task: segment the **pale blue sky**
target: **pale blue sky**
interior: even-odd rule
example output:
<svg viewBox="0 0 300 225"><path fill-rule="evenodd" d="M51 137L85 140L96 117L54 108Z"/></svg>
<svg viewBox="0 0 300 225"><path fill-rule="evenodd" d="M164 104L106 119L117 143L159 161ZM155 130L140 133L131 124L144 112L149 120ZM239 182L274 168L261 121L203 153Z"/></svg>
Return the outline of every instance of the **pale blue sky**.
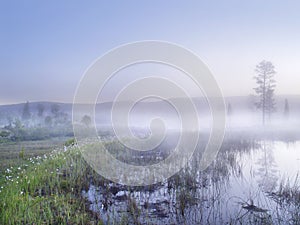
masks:
<svg viewBox="0 0 300 225"><path fill-rule="evenodd" d="M254 68L257 63L264 59L272 61L278 71L277 78L278 83L277 94L300 94L300 5L299 1L277 1L273 0L237 1L173 1L85 1L37 1L0 1L0 74L1 78L0 89L0 104L45 100L67 102L71 102L78 83L86 68L97 58L112 48L128 42L153 39L167 41L179 44L195 52L209 67L215 75L224 95L247 95L252 93Z"/></svg>

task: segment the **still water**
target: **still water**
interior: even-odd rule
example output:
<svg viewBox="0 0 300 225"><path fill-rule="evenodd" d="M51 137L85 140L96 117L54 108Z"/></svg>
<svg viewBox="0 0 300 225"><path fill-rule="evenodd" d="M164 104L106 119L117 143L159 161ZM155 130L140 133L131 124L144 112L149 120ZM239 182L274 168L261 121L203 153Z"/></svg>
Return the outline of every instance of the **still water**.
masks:
<svg viewBox="0 0 300 225"><path fill-rule="evenodd" d="M108 224L216 224L300 224L300 176L300 142L262 141L255 141L239 140L239 141L226 141L219 153L218 157L210 167L204 171L200 171L197 167L197 160L192 160L187 167L163 183L145 187L133 188L106 182L102 185L95 185L92 181L88 190L82 193L90 202L90 208L99 214L103 221Z"/></svg>

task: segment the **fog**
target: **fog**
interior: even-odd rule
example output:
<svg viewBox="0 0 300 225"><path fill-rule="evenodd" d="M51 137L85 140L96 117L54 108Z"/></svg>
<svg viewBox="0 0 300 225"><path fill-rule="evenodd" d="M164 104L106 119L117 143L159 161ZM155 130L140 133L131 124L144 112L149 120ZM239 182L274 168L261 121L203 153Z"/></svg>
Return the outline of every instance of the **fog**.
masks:
<svg viewBox="0 0 300 225"><path fill-rule="evenodd" d="M120 103L118 109L114 108L114 102L99 103L94 106L83 104L79 105L77 111L72 112L72 104L65 104L45 102L37 102L33 103L29 102L29 117L25 119L23 114L25 103L13 105L0 106L0 126L5 129L13 127L19 121L23 127L28 129L43 128L47 131L55 130L55 126L59 130L67 128L69 134L72 134L72 123L82 125L82 119L85 115L91 118L91 127L94 121L98 132L113 135L118 127L128 127L132 133L128 135L146 136L155 133L156 129L163 129L164 132L171 131L181 132L183 127L188 131L193 131L198 130L201 132L210 133L212 128L213 120L210 107L205 97L189 99L194 103L197 116L188 110L184 110L179 113L175 107L185 104L187 100L183 98L179 98L171 99L172 105L169 100L147 99L135 103L132 108L128 111L127 106L132 103L124 101ZM257 109L254 104L256 100L254 96L245 96L243 97L231 97L225 98L226 116L226 133L240 133L259 136L262 135L262 131L268 132L269 134L285 136L287 138L297 136L300 132L300 96L276 96L276 111L269 116L267 114L265 126L262 126L262 114L261 110ZM124 115L125 120L113 122L114 118L112 111L116 115ZM285 113L285 99L287 99L289 104L289 110ZM38 109L42 105L45 107L41 116ZM58 112L53 112L52 107L58 105ZM87 111L91 108L95 108L95 111ZM187 124L189 126L182 126ZM230 104L230 110L228 109Z"/></svg>
<svg viewBox="0 0 300 225"><path fill-rule="evenodd" d="M252 133L257 131L259 133L261 130L277 132L295 131L300 130L300 98L295 97L291 98L288 112L284 112L284 97L278 97L276 100L276 112L266 116L266 121L265 126L262 126L262 112L254 106L253 97L234 97L225 99L226 113L226 131L248 131ZM128 126L134 129L146 130L150 130L151 121L158 118L163 122L166 130L180 130L182 123L182 117L189 118L186 120L191 120L198 123L199 130L202 131L209 132L212 127L213 120L209 105L204 98L194 98L193 101L195 104L197 112L197 118L190 117L190 112L186 111L180 116L176 110L176 108L166 101L162 101L140 102L134 105L130 112L123 111L115 112L121 114L128 113L128 121L113 125L117 126ZM95 122L99 128L112 125L112 120L111 111L113 107L112 103L108 104L100 104L96 106ZM186 100L178 98L174 102L180 104ZM228 112L228 104L232 105L231 106L230 112ZM125 102L121 104L128 104Z"/></svg>

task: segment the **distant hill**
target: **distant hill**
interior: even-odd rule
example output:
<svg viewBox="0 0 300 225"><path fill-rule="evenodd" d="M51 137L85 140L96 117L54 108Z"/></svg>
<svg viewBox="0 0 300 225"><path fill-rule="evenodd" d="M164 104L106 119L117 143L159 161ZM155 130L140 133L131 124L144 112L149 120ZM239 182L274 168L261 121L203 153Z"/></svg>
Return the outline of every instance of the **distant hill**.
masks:
<svg viewBox="0 0 300 225"><path fill-rule="evenodd" d="M225 100L227 106L230 103L232 107L232 111L236 114L243 113L251 113L259 111L254 107L254 102L257 101L257 98L253 96L236 96L232 97L226 97ZM146 101L135 104L137 108L136 113L143 114L161 112L166 115L173 110L170 104L167 104L160 100L155 101ZM44 116L51 115L51 107L54 105L58 105L60 111L66 113L71 120L72 110L72 103L43 102L30 102L29 104L30 112L33 117L37 117L38 111L38 105L41 104L44 106ZM285 99L288 99L290 108L290 114L295 116L295 115L300 117L300 95L288 95L286 96L276 96L277 111L276 114L282 114L284 109L284 103ZM0 105L0 124L4 125L8 123L8 119L21 118L21 117L25 102L20 104L4 105ZM112 108L112 102L106 102L97 104L96 108L96 112L99 116L101 121L105 121L110 120L110 112ZM200 114L205 114L209 113L209 106L205 98L201 97L202 98L192 98ZM187 100L183 98L177 98L172 100L175 104L179 104ZM85 105L83 103L81 106L84 112ZM128 102L122 102L124 106L128 104Z"/></svg>

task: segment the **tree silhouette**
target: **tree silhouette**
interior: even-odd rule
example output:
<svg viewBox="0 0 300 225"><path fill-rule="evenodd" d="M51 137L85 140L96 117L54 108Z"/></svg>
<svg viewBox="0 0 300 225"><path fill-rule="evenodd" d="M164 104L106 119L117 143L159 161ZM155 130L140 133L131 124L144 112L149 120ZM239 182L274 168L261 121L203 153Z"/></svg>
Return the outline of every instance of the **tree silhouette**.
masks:
<svg viewBox="0 0 300 225"><path fill-rule="evenodd" d="M39 117L42 117L45 109L45 106L41 103L40 102L37 106L38 114Z"/></svg>
<svg viewBox="0 0 300 225"><path fill-rule="evenodd" d="M29 102L27 101L24 105L22 115L22 119L24 120L28 120L32 117L31 116L29 105Z"/></svg>
<svg viewBox="0 0 300 225"><path fill-rule="evenodd" d="M44 121L45 121L46 126L52 126L52 117L51 116L47 116Z"/></svg>
<svg viewBox="0 0 300 225"><path fill-rule="evenodd" d="M263 60L263 61L259 63L256 67L255 71L257 75L254 78L256 82L257 86L254 89L259 98L259 101L255 103L256 107L262 111L262 121L263 125L265 125L266 117L266 115L268 115L270 119L271 114L275 111L275 101L274 97L275 83L274 77L275 73L274 66L271 62Z"/></svg>
<svg viewBox="0 0 300 225"><path fill-rule="evenodd" d="M55 104L51 105L51 112L54 116L56 119L59 115L60 107L58 104Z"/></svg>
<svg viewBox="0 0 300 225"><path fill-rule="evenodd" d="M81 123L85 125L87 127L89 127L91 124L91 117L87 115L84 115L81 121Z"/></svg>
<svg viewBox="0 0 300 225"><path fill-rule="evenodd" d="M284 112L284 114L285 118L289 118L289 110L290 112L289 107L289 103L287 99L285 99Z"/></svg>
<svg viewBox="0 0 300 225"><path fill-rule="evenodd" d="M232 115L232 108L231 103L228 103L227 108L227 115L230 116Z"/></svg>

